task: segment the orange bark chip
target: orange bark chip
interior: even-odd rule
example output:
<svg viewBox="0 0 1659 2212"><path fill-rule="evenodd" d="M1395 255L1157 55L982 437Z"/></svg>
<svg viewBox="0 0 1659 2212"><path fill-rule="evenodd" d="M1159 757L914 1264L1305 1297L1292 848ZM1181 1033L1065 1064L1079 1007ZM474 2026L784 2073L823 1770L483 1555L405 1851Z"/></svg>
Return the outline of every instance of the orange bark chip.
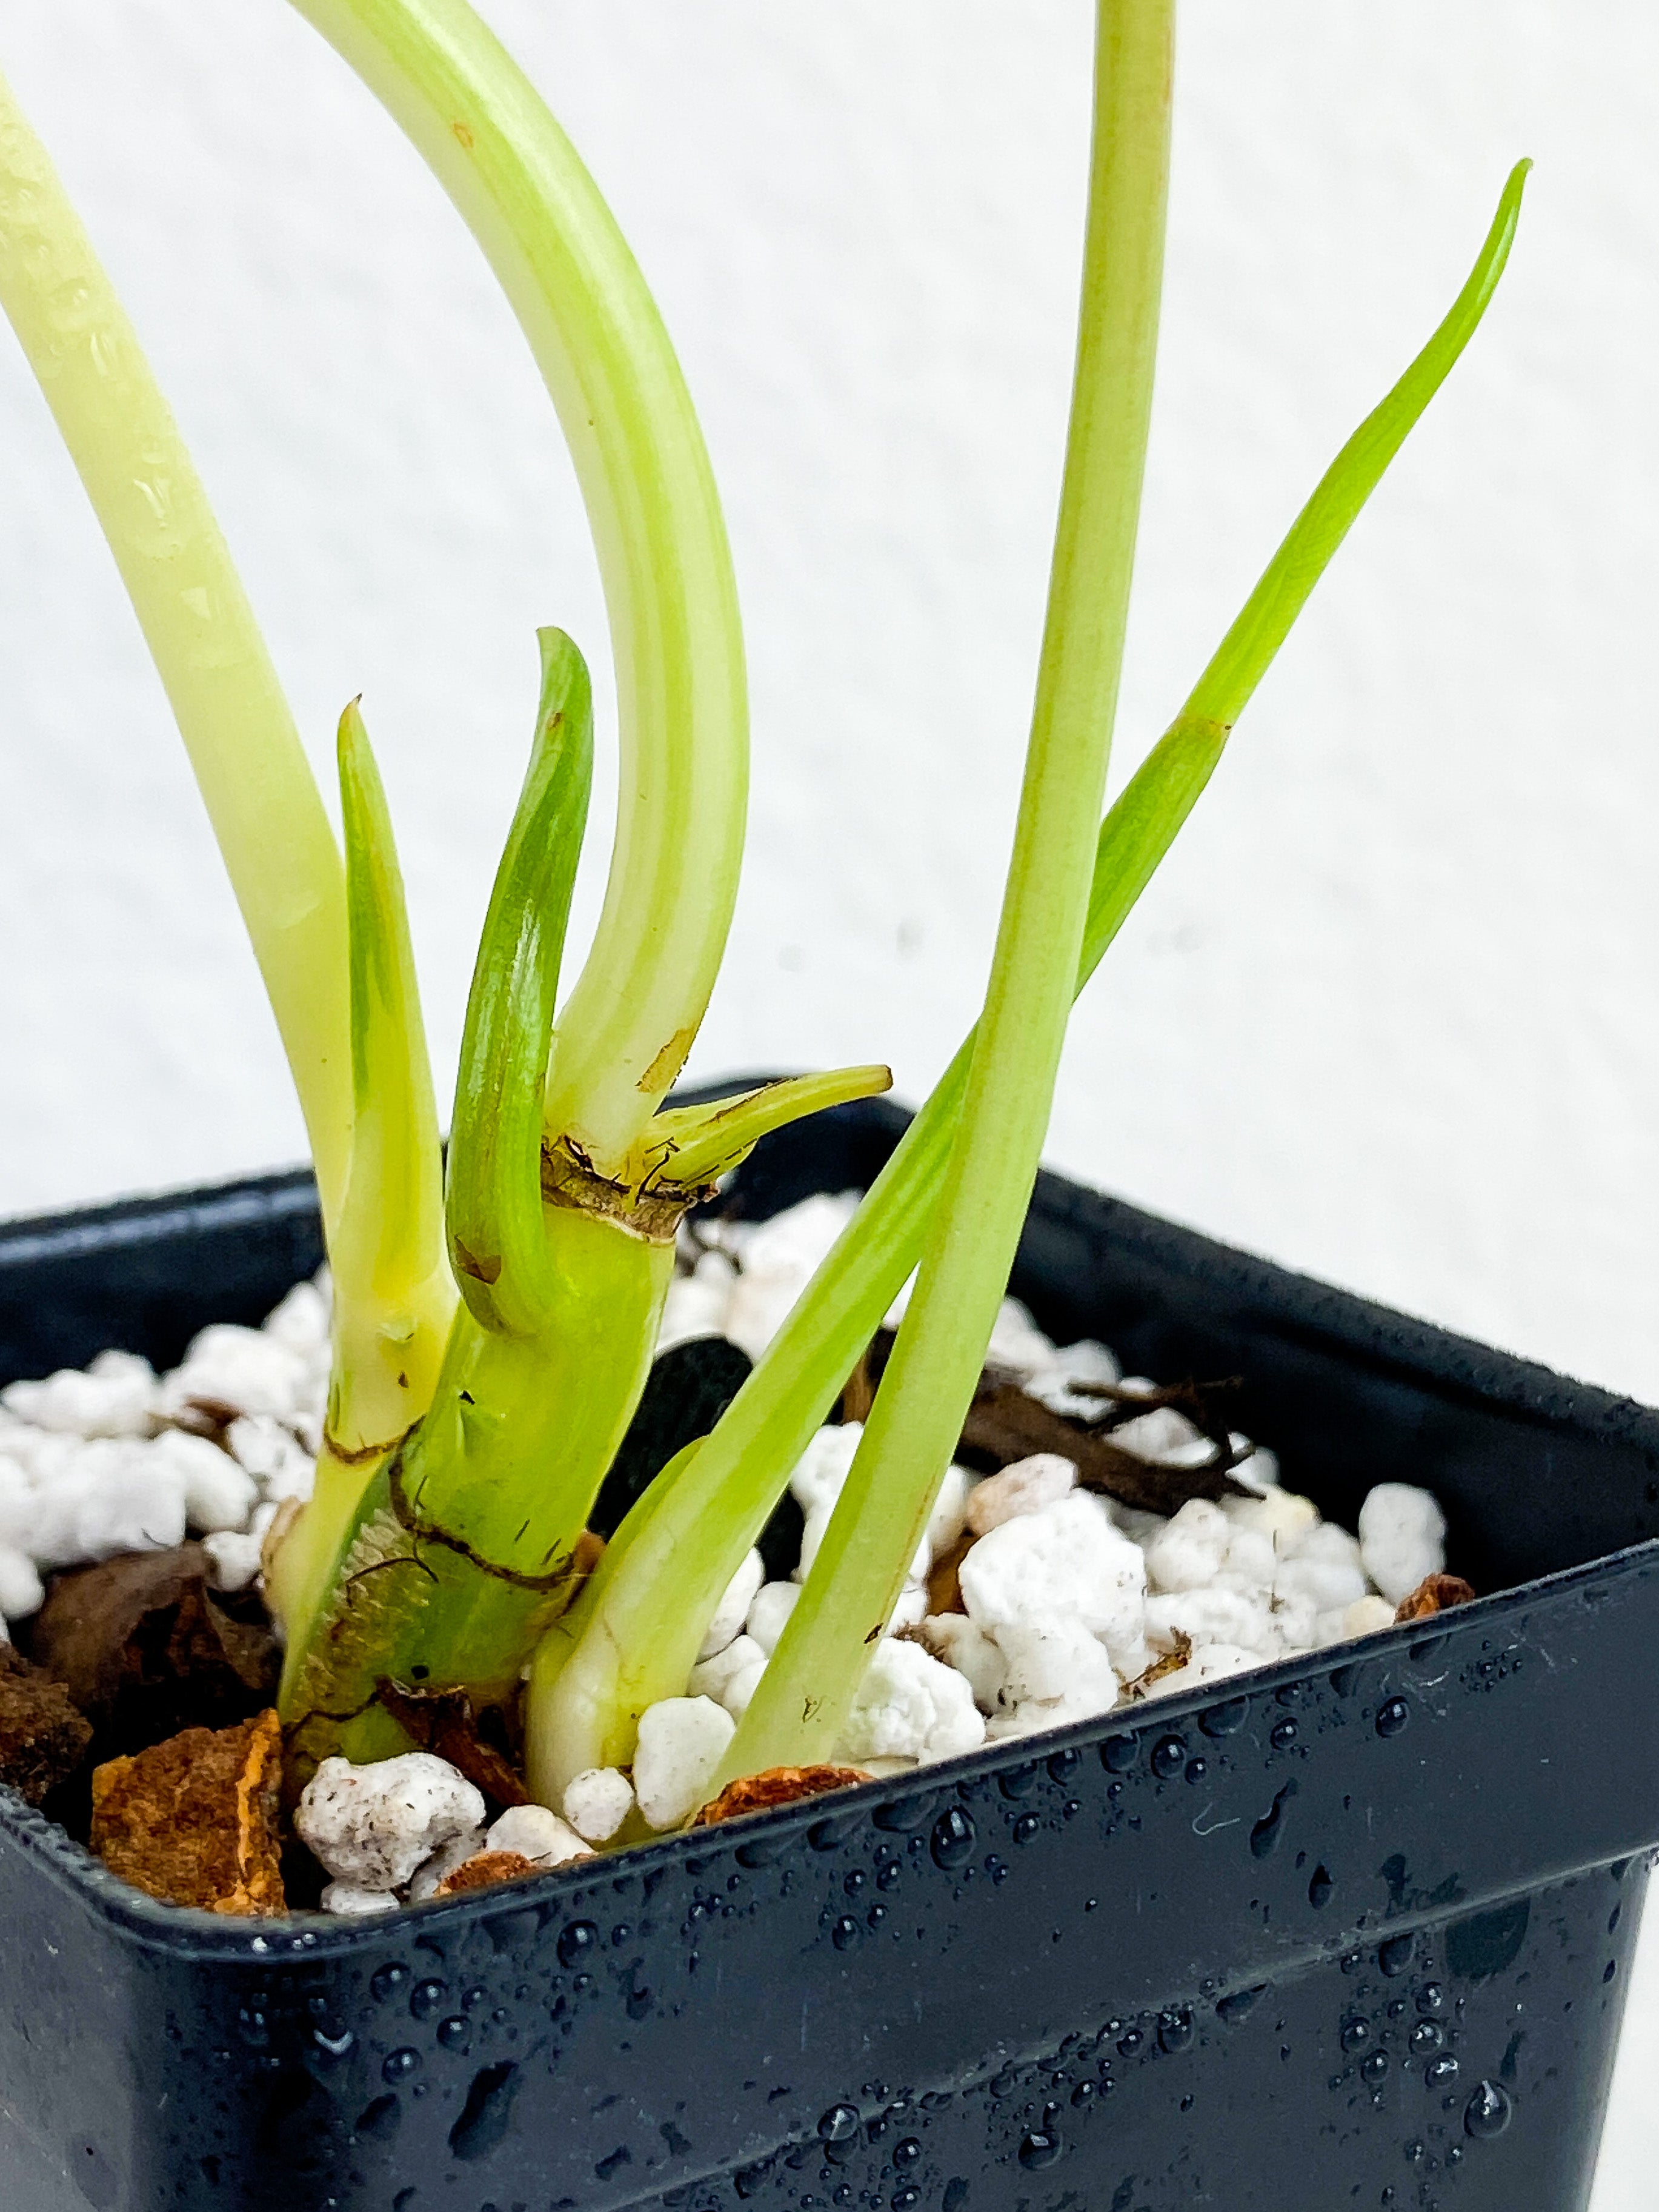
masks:
<svg viewBox="0 0 1659 2212"><path fill-rule="evenodd" d="M780 1766L733 1781L697 1814L691 1826L702 1826L766 1810L869 1781L874 1778L857 1768L819 1764L804 1768Z"/></svg>
<svg viewBox="0 0 1659 2212"><path fill-rule="evenodd" d="M1395 1615L1396 1624L1413 1621L1474 1601L1477 1593L1467 1581L1447 1573L1430 1576L1400 1604Z"/></svg>
<svg viewBox="0 0 1659 2212"><path fill-rule="evenodd" d="M434 1893L436 1898L449 1898L527 1878L548 1870L520 1853L509 1850L482 1851L462 1863Z"/></svg>
<svg viewBox="0 0 1659 2212"><path fill-rule="evenodd" d="M283 1747L278 1716L270 1710L231 1729L191 1729L158 1746L106 1763L94 1770L91 1847L112 1873L160 1901L229 1915L258 1917L287 1910L280 1864L278 1826Z"/></svg>

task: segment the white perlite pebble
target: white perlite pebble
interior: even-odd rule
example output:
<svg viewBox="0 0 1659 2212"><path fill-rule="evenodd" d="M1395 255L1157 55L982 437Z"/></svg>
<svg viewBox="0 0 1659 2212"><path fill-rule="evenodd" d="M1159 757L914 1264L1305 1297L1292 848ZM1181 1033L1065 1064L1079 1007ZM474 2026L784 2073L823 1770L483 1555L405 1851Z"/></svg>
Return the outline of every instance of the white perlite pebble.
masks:
<svg viewBox="0 0 1659 2212"><path fill-rule="evenodd" d="M1211 1583L1222 1570L1234 1534L1226 1516L1216 1504L1194 1498L1185 1503L1146 1548L1146 1563L1149 1586L1157 1592L1168 1593L1200 1589Z"/></svg>
<svg viewBox="0 0 1659 2212"><path fill-rule="evenodd" d="M927 1763L958 1755L978 1747L985 1741L985 1725L966 1680L910 1639L888 1637L878 1643L838 1747L837 1758L854 1765L866 1765L872 1759L896 1758Z"/></svg>
<svg viewBox="0 0 1659 2212"><path fill-rule="evenodd" d="M574 1777L566 1787L562 1802L564 1819L580 1837L595 1845L610 1840L623 1825L635 1804L635 1791L626 1774L617 1768L588 1769Z"/></svg>
<svg viewBox="0 0 1659 2212"><path fill-rule="evenodd" d="M252 1475L230 1455L207 1439L176 1430L160 1436L148 1447L147 1460L149 1468L167 1467L177 1474L182 1485L188 1526L201 1534L242 1530L259 1498L258 1487Z"/></svg>
<svg viewBox="0 0 1659 2212"><path fill-rule="evenodd" d="M1287 1553L1282 1548L1274 1587L1277 1600L1304 1599L1312 1603L1316 1612L1343 1609L1367 1594L1368 1583L1358 1540L1335 1523L1321 1522L1296 1541Z"/></svg>
<svg viewBox="0 0 1659 2212"><path fill-rule="evenodd" d="M1023 1386L1026 1392L1058 1415L1087 1422L1101 1419L1111 1402L1100 1390L1079 1386L1097 1385L1109 1389L1119 1382L1121 1371L1117 1360L1106 1346L1093 1340L1083 1340L1056 1351L1044 1365L1027 1375Z"/></svg>
<svg viewBox="0 0 1659 2212"><path fill-rule="evenodd" d="M750 1549L727 1588L708 1626L699 1652L700 1662L708 1660L726 1649L739 1635L750 1606L765 1579L764 1566L758 1551Z"/></svg>
<svg viewBox="0 0 1659 2212"><path fill-rule="evenodd" d="M856 1421L821 1428L808 1445L790 1478L790 1491L805 1515L832 1507L842 1489L862 1436L862 1425Z"/></svg>
<svg viewBox="0 0 1659 2212"><path fill-rule="evenodd" d="M1120 1676L1104 1646L1074 1620L1061 1619L1043 1626L1006 1626L999 1631L997 1639L1007 1660L1007 1676L987 1730L989 1740L1003 1741L1091 1718L1112 1709L1118 1701Z"/></svg>
<svg viewBox="0 0 1659 2212"><path fill-rule="evenodd" d="M746 1711L758 1686L768 1662L765 1655L759 1654L732 1672L726 1680L719 1701L735 1720L740 1720Z"/></svg>
<svg viewBox="0 0 1659 2212"><path fill-rule="evenodd" d="M1037 1510L1065 1496L1076 1486L1077 1473L1075 1463L1055 1454L1041 1453L1011 1464L978 1485L966 1502L965 1526L975 1536L982 1536L1004 1522Z"/></svg>
<svg viewBox="0 0 1659 2212"><path fill-rule="evenodd" d="M1359 1545L1366 1573L1384 1597L1398 1605L1429 1577L1444 1571L1446 1522L1437 1503L1429 1492L1409 1486L1390 1483L1374 1487L1361 1507L1358 1522Z"/></svg>
<svg viewBox="0 0 1659 2212"><path fill-rule="evenodd" d="M78 1443L64 1438L52 1440L64 1447L64 1460L43 1477L39 1475L33 1526L19 1542L41 1567L56 1568L104 1560L123 1553L172 1549L184 1542L186 1523L184 1481L173 1466L148 1461L149 1446L102 1438ZM44 1455L37 1458L37 1468L46 1465Z"/></svg>
<svg viewBox="0 0 1659 2212"><path fill-rule="evenodd" d="M1267 1535L1279 1555L1287 1555L1303 1537L1321 1522L1318 1510L1309 1498L1275 1487L1259 1498L1246 1500L1228 1497L1221 1506L1235 1527Z"/></svg>
<svg viewBox="0 0 1659 2212"><path fill-rule="evenodd" d="M206 1535L202 1545L209 1563L209 1579L213 1588L225 1594L234 1594L251 1588L261 1571L262 1534L221 1532Z"/></svg>
<svg viewBox="0 0 1659 2212"><path fill-rule="evenodd" d="M701 1255L690 1273L675 1276L666 1296L657 1347L659 1355L684 1342L722 1334L738 1273L733 1263L724 1253L712 1251Z"/></svg>
<svg viewBox="0 0 1659 2212"><path fill-rule="evenodd" d="M430 1753L416 1752L361 1767L337 1756L325 1760L302 1795L295 1815L295 1831L331 1875L356 1887L371 1890L395 1889L407 1882L434 1850L457 1837L482 1827L486 1807L482 1794L447 1762Z"/></svg>
<svg viewBox="0 0 1659 2212"><path fill-rule="evenodd" d="M953 1465L948 1468L929 1518L924 1539L931 1567L932 1560L955 1545L965 1529L967 1506L975 1485L974 1479L962 1468ZM912 1574L916 1572L913 1561Z"/></svg>
<svg viewBox="0 0 1659 2212"><path fill-rule="evenodd" d="M314 1486L315 1456L302 1448L287 1425L267 1415L243 1415L230 1425L226 1433L226 1444L233 1458L256 1481L264 1499L278 1502L289 1497L309 1498Z"/></svg>
<svg viewBox="0 0 1659 2212"><path fill-rule="evenodd" d="M330 1351L330 1303L316 1283L302 1281L295 1285L267 1316L264 1324L264 1332L303 1359L326 1358Z"/></svg>
<svg viewBox="0 0 1659 2212"><path fill-rule="evenodd" d="M410 1903L421 1903L430 1899L451 1875L484 1849L484 1832L482 1826L470 1828L448 1841L422 1863L405 1887L404 1894Z"/></svg>
<svg viewBox="0 0 1659 2212"><path fill-rule="evenodd" d="M1179 1636L1185 1636L1193 1645L1224 1644L1254 1650L1260 1659L1276 1650L1278 1641L1267 1603L1212 1586L1150 1597L1145 1612L1147 1639L1158 1652L1174 1651Z"/></svg>
<svg viewBox="0 0 1659 2212"><path fill-rule="evenodd" d="M1195 1645L1186 1665L1150 1685L1146 1694L1151 1698L1184 1691L1261 1666L1262 1657L1261 1652L1218 1643Z"/></svg>
<svg viewBox="0 0 1659 2212"><path fill-rule="evenodd" d="M1213 1449L1192 1422L1174 1407L1156 1407L1121 1423L1110 1432L1112 1443L1152 1464L1188 1465L1207 1455ZM1143 1382L1143 1378L1132 1378L1122 1386L1127 1389Z"/></svg>
<svg viewBox="0 0 1659 2212"><path fill-rule="evenodd" d="M9 1620L27 1619L39 1610L44 1601L44 1587L33 1562L24 1553L9 1546L0 1546L0 1613Z"/></svg>
<svg viewBox="0 0 1659 2212"><path fill-rule="evenodd" d="M530 1803L507 1808L487 1831L483 1848L490 1851L514 1852L534 1863L551 1868L593 1856L592 1847L560 1816L544 1806Z"/></svg>
<svg viewBox="0 0 1659 2212"><path fill-rule="evenodd" d="M1221 1570L1215 1578L1216 1586L1234 1590L1259 1599L1265 1605L1270 1599L1277 1568L1277 1554L1271 1536L1261 1530L1229 1522L1229 1540Z"/></svg>
<svg viewBox="0 0 1659 2212"><path fill-rule="evenodd" d="M157 1380L147 1362L118 1353L100 1372L64 1370L44 1380L17 1382L0 1392L0 1403L21 1420L44 1430L85 1437L141 1437L150 1434ZM100 1355L100 1360L109 1362L111 1355Z"/></svg>
<svg viewBox="0 0 1659 2212"><path fill-rule="evenodd" d="M960 1583L966 1611L980 1626L995 1634L1006 1625L1042 1625L1059 1616L1073 1616L1109 1645L1139 1640L1143 1630L1146 1563L1139 1548L1124 1537L1093 1499L1075 1491L1051 1504L1002 1524L976 1542L961 1563Z"/></svg>
<svg viewBox="0 0 1659 2212"><path fill-rule="evenodd" d="M724 1317L723 1334L756 1359L760 1356L857 1208L858 1194L818 1194L747 1231L740 1243L741 1270Z"/></svg>
<svg viewBox="0 0 1659 2212"><path fill-rule="evenodd" d="M1021 1705L1031 1701L1085 1705L1089 1712L1109 1711L1116 1701L1118 1683L1104 1647L1077 1620L1061 1617L1045 1624L1008 1624L999 1630L996 1639L1008 1668L1001 1699L1006 1705Z"/></svg>
<svg viewBox="0 0 1659 2212"><path fill-rule="evenodd" d="M702 1696L663 1700L647 1708L640 1719L632 1780L641 1814L650 1827L659 1832L678 1826L706 1800L710 1781L737 1729L733 1717L713 1699Z"/></svg>
<svg viewBox="0 0 1659 2212"><path fill-rule="evenodd" d="M1343 1635L1346 1639L1357 1639L1395 1626L1396 1607L1384 1597L1368 1595L1358 1601L1347 1608L1343 1620Z"/></svg>
<svg viewBox="0 0 1659 2212"><path fill-rule="evenodd" d="M757 1640L745 1633L738 1636L720 1651L694 1667L687 1682L687 1695L693 1698L706 1697L725 1704L727 1686L736 1676L757 1662L763 1667L768 1655Z"/></svg>
<svg viewBox="0 0 1659 2212"><path fill-rule="evenodd" d="M766 1583L757 1593L750 1606L745 1625L746 1635L763 1655L769 1656L774 1650L801 1595L800 1585L792 1582Z"/></svg>
<svg viewBox="0 0 1659 2212"><path fill-rule="evenodd" d="M1007 1663L997 1642L964 1613L927 1616L920 1625L919 1636L927 1650L966 1678L980 1711L988 1714L994 1711L1006 1677Z"/></svg>
<svg viewBox="0 0 1659 2212"><path fill-rule="evenodd" d="M201 1331L188 1347L185 1364L165 1380L160 1394L164 1412L180 1411L191 1399L227 1403L240 1413L288 1416L301 1407L308 1395L310 1378L307 1363L301 1355L264 1332L231 1324L215 1324Z"/></svg>
<svg viewBox="0 0 1659 2212"><path fill-rule="evenodd" d="M343 1917L364 1917L397 1909L400 1902L395 1893L368 1890L338 1881L333 1881L325 1886L321 1893L321 1908L325 1912Z"/></svg>

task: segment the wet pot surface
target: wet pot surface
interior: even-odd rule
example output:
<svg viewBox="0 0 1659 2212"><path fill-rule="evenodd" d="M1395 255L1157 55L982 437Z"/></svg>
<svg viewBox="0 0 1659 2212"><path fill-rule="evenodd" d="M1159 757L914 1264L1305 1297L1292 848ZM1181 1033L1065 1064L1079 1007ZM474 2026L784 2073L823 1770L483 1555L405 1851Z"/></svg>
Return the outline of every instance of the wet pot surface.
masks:
<svg viewBox="0 0 1659 2212"><path fill-rule="evenodd" d="M1279 1452L1287 1480L1349 1524L1372 1483L1404 1479L1437 1491L1460 1569L1498 1595L1436 1622L1252 1675L852 1795L653 1846L610 1865L372 1923L222 1922L150 1905L14 1800L0 1802L0 2170L7 2212L281 2207L287 2212L555 2212L554 2208L869 2205L903 2212L1337 2211L1346 2205L1574 2212L1585 2203L1650 1850L1659 1841L1659 1418L1257 1262L1049 1177L1042 1181L1013 1285L1053 1336L1099 1335L1136 1369L1165 1377L1243 1376L1238 1425ZM118 1343L170 1360L206 1321L256 1318L320 1257L309 1183L296 1176L0 1231L0 1371L36 1375ZM902 1124L892 1109L865 1104L770 1139L742 1176L738 1203L755 1214L871 1180Z"/></svg>

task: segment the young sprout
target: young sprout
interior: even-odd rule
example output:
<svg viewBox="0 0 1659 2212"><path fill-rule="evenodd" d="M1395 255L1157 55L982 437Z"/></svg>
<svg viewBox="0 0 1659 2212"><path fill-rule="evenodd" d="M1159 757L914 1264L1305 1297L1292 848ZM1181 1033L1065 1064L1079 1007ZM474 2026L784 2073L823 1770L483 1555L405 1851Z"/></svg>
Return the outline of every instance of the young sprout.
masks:
<svg viewBox="0 0 1659 2212"><path fill-rule="evenodd" d="M526 1718L530 1779L538 1796L555 1804L574 1775L591 1766L628 1762L639 1714L655 1701L680 1694L718 1601L771 1514L799 1458L918 1259L963 1096L971 1036L911 1126L848 1226L711 1435L662 1474L626 1517L578 1602L544 1638L534 1662ZM1208 782L1232 730L1347 532L1481 322L1509 258L1529 163L1515 168L1468 281L1422 351L1344 446L1301 512L1182 709L1109 811L1099 833L1076 990L1089 980ZM890 1556L908 1565L904 1529L890 1532ZM861 1647L848 1672L861 1674Z"/></svg>

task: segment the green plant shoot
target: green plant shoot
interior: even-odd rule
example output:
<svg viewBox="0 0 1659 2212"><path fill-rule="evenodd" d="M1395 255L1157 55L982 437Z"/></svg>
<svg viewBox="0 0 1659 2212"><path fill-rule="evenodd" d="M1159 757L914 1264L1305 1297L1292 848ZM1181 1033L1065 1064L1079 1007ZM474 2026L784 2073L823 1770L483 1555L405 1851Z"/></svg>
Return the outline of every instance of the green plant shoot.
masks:
<svg viewBox="0 0 1659 2212"><path fill-rule="evenodd" d="M663 1473L624 1521L580 1599L538 1648L527 1710L529 1771L536 1795L551 1804L584 1767L628 1761L639 1714L649 1705L681 1692L718 1600L770 1515L793 1467L916 1261L960 1106L971 1039L965 1042L830 1255L710 1437ZM1076 989L1087 982L1208 782L1230 734L1347 532L1480 325L1508 262L1529 163L1515 168L1468 279L1429 342L1331 463L1176 717L1109 811L1100 831Z"/></svg>
<svg viewBox="0 0 1659 2212"><path fill-rule="evenodd" d="M337 1221L348 1172L351 1126L344 878L337 847L287 702L228 549L173 418L128 319L50 161L3 80L0 78L0 302L38 379L113 555L183 736L276 1019L306 1122L327 1226Z"/></svg>

